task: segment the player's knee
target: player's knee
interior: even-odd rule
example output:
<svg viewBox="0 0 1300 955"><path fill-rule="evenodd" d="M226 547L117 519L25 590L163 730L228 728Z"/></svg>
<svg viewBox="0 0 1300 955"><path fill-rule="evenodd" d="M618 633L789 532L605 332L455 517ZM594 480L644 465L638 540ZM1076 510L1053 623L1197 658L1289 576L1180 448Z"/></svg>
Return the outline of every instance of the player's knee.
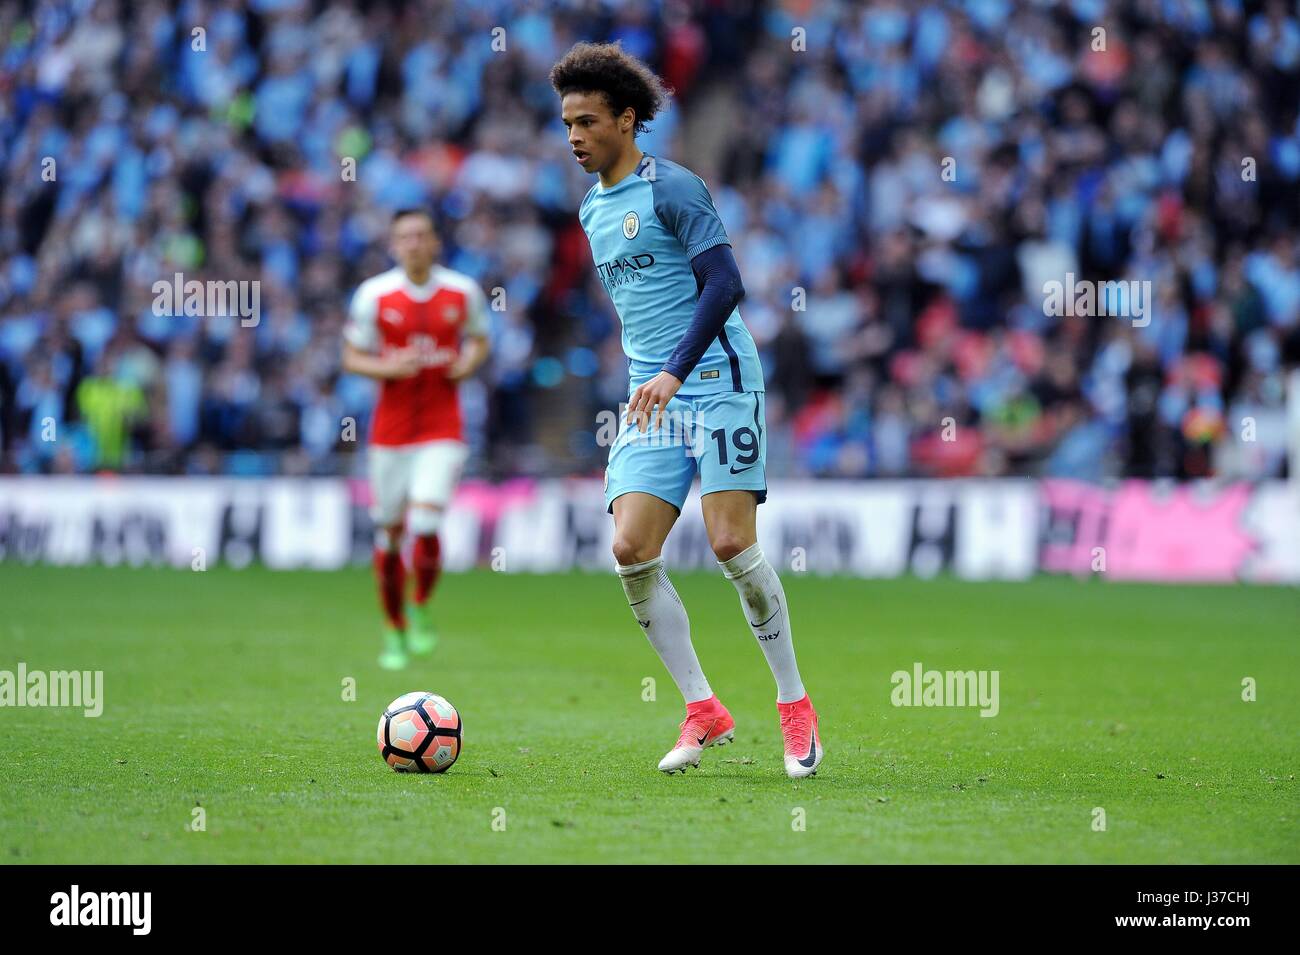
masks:
<svg viewBox="0 0 1300 955"><path fill-rule="evenodd" d="M647 543L628 535L616 534L613 545L613 554L618 565L627 566L651 560L659 555L658 549Z"/></svg>
<svg viewBox="0 0 1300 955"><path fill-rule="evenodd" d="M739 555L755 542L742 535L727 531L719 531L711 536L710 543L715 556L718 561L728 561Z"/></svg>
<svg viewBox="0 0 1300 955"><path fill-rule="evenodd" d="M442 518L442 508L436 505L415 503L411 507L407 519L407 524L412 534L416 536L425 536L436 534L439 530Z"/></svg>
<svg viewBox="0 0 1300 955"><path fill-rule="evenodd" d="M377 550L385 552L393 552L400 549L403 529L401 524L376 527L374 534L374 545Z"/></svg>

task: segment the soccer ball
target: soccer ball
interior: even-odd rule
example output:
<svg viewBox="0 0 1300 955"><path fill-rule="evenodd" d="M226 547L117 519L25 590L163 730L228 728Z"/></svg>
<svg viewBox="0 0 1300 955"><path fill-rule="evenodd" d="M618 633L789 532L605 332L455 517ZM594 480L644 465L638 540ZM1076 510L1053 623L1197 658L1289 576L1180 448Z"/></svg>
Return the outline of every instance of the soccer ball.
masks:
<svg viewBox="0 0 1300 955"><path fill-rule="evenodd" d="M441 773L450 768L458 759L462 743L462 721L455 707L443 697L428 692L418 691L405 694L392 702L385 710L378 723L377 744L381 757L397 772Z"/></svg>

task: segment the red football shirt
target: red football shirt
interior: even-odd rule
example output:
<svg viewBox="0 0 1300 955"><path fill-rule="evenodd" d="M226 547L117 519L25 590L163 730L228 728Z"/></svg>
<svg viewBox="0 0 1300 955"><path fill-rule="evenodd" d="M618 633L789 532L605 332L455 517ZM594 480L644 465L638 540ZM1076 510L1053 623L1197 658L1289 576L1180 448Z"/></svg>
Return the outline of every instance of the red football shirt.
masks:
<svg viewBox="0 0 1300 955"><path fill-rule="evenodd" d="M447 439L464 441L456 383L449 380L446 371L459 355L463 337L487 335L486 299L479 285L470 277L435 264L425 285L414 285L399 266L363 282L354 295L344 336L356 348L381 354L414 347L424 366L411 378L380 381L380 393L371 428L370 443L382 446L399 446Z"/></svg>

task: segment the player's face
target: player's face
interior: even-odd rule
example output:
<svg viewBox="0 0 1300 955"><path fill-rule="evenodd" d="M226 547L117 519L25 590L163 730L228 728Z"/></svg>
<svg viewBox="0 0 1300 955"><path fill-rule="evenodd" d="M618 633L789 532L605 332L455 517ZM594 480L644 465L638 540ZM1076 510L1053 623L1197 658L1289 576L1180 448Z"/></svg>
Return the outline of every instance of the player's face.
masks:
<svg viewBox="0 0 1300 955"><path fill-rule="evenodd" d="M564 96L562 102L562 119L568 131L568 141L576 160L586 172L596 174L602 172L616 161L622 152L634 119L633 111L629 108L616 118L604 95L598 92L590 93L571 92Z"/></svg>
<svg viewBox="0 0 1300 955"><path fill-rule="evenodd" d="M391 234L391 252L395 260L409 273L422 273L431 268L439 252L439 244L430 219L424 215L404 215L393 224Z"/></svg>

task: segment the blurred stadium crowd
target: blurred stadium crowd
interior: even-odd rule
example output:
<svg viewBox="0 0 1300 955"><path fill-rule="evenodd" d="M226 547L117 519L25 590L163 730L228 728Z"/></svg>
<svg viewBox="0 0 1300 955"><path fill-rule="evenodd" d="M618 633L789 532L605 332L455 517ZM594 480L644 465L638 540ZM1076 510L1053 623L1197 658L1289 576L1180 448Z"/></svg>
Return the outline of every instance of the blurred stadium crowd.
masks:
<svg viewBox="0 0 1300 955"><path fill-rule="evenodd" d="M707 180L733 241L749 295L740 308L767 365L771 474L855 477L908 475L1269 476L1284 473L1284 375L1300 363L1300 25L1295 5L1220 0L884 2L497 2L245 0L75 0L0 4L0 471L152 471L170 473L328 473L356 466L339 422L355 417L363 435L372 387L339 371L339 330L352 289L386 266L385 234L392 209L425 204L436 214L448 264L504 291L505 310L493 311L491 370L464 392L481 474L599 472L595 417L626 396L616 317L594 274L575 210L591 182L570 159L547 70L576 39L618 40L662 73L678 95L641 147L687 164ZM1051 317L1043 307L1043 283L1077 278L1151 281L1149 325L1114 317ZM180 272L188 279L261 280L261 320L156 314L152 286Z"/></svg>

